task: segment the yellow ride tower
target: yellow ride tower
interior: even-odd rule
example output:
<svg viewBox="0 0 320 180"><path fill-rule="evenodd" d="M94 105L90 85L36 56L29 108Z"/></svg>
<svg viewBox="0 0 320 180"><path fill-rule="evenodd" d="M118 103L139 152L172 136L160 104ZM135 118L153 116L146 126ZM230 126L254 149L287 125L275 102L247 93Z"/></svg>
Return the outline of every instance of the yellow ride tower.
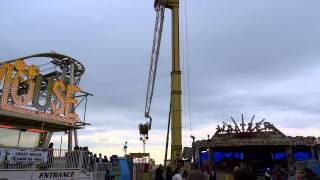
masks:
<svg viewBox="0 0 320 180"><path fill-rule="evenodd" d="M171 110L170 108L171 114L171 165L176 168L177 164L177 161L182 159L182 128L181 121L182 117L181 94L182 94L181 87L181 81L180 58L180 52L179 29L179 0L166 0L166 7L172 10L172 61L171 84Z"/></svg>
<svg viewBox="0 0 320 180"><path fill-rule="evenodd" d="M149 119L148 123L139 124L140 140L148 140L148 133L151 128L152 120L150 113L155 82L157 69L157 64L158 60L163 26L164 16L164 12L166 8L170 9L172 13L172 61L171 84L171 92L170 109L171 131L171 164L172 168L177 167L178 160L182 160L182 133L181 118L182 120L181 111L182 111L181 104L181 76L180 63L179 30L179 0L155 0L154 5L156 12L156 19L154 35L153 44L150 62L149 74L147 90L145 105L145 118ZM166 150L165 157L165 165L167 158L168 136L169 131L167 132ZM168 130L169 130L169 121L168 123Z"/></svg>

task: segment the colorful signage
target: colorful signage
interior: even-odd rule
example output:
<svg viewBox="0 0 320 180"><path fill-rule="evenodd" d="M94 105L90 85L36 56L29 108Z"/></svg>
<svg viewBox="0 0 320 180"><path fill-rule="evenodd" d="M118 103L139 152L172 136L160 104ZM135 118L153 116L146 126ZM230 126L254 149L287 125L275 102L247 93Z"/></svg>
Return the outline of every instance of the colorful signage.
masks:
<svg viewBox="0 0 320 180"><path fill-rule="evenodd" d="M230 124L225 124L221 127L218 125L216 129L217 129L218 132L223 133L238 133L251 132L255 131L258 132L266 130L272 130L274 126L271 123L267 122L258 122L254 124L255 123L249 122L251 123L241 123L240 125L236 124L233 126ZM248 126L247 127L247 128L244 127Z"/></svg>
<svg viewBox="0 0 320 180"><path fill-rule="evenodd" d="M73 125L78 120L78 116L71 108L78 103L77 99L75 97L75 93L80 92L80 88L76 86L66 84L62 81L56 78L44 78L39 72L39 68L35 65L27 66L23 60L17 60L16 62L1 64L0 71L0 87L2 87L2 93L0 105L0 109L5 111L14 112L41 118L46 118L52 120L65 122Z"/></svg>

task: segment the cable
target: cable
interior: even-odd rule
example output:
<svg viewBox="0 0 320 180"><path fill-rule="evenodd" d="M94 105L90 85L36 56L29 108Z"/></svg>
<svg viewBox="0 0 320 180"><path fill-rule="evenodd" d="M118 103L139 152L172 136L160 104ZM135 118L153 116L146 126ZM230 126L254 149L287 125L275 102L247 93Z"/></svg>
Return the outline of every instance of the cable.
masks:
<svg viewBox="0 0 320 180"><path fill-rule="evenodd" d="M44 66L52 63L50 62L49 62L42 64L38 65L38 67Z"/></svg>
<svg viewBox="0 0 320 180"><path fill-rule="evenodd" d="M171 120L171 96L170 98L170 105L169 109L168 122L167 127L166 142L165 156L164 163L165 168L167 164L167 162L168 149L169 139L170 128Z"/></svg>
<svg viewBox="0 0 320 180"><path fill-rule="evenodd" d="M187 98L186 97L186 93L182 93L183 97L183 102L182 100L183 106L183 115L182 122L184 127L183 128L183 133L184 143L186 146L187 142L187 119L186 102ZM182 66L182 84L183 92L186 92L186 78L184 77L185 67L186 66L185 59L185 52L183 51L185 47L183 46L181 46L182 54L181 52ZM184 37L184 25L182 20L181 23L181 37ZM183 42L183 39L182 40Z"/></svg>
<svg viewBox="0 0 320 180"><path fill-rule="evenodd" d="M192 122L191 105L191 98L190 81L190 71L189 54L189 48L188 31L188 24L187 7L187 0L185 0L185 27L186 31L185 35L186 47L186 51L187 67L188 71L187 72L188 90L188 102L189 124L189 131L191 137L192 127Z"/></svg>
<svg viewBox="0 0 320 180"><path fill-rule="evenodd" d="M54 69L54 67L50 67L50 68L43 69L38 72L43 72L49 70Z"/></svg>

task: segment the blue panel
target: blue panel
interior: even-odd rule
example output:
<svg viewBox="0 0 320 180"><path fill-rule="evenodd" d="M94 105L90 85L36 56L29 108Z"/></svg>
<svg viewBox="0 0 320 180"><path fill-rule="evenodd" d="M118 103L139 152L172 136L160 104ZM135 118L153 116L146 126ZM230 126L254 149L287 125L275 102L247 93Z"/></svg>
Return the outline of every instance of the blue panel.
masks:
<svg viewBox="0 0 320 180"><path fill-rule="evenodd" d="M130 173L128 164L127 159L121 159L123 158L119 159L120 171L120 180L130 180Z"/></svg>
<svg viewBox="0 0 320 180"><path fill-rule="evenodd" d="M224 157L225 157L223 152L214 152L213 155L214 162L218 162L224 159Z"/></svg>
<svg viewBox="0 0 320 180"><path fill-rule="evenodd" d="M201 160L204 160L202 161L207 160L208 160L208 152L206 151L202 151L201 154Z"/></svg>
<svg viewBox="0 0 320 180"><path fill-rule="evenodd" d="M202 166L204 161L207 161L209 159L208 156L208 152L206 151L201 151L200 156L200 166Z"/></svg>
<svg viewBox="0 0 320 180"><path fill-rule="evenodd" d="M309 167L318 177L320 174L320 165L318 164L314 165L313 165Z"/></svg>
<svg viewBox="0 0 320 180"><path fill-rule="evenodd" d="M224 159L236 159L243 160L244 158L244 154L241 152L221 152L217 151L219 152L214 152L213 155L214 162L216 162L216 163Z"/></svg>
<svg viewBox="0 0 320 180"><path fill-rule="evenodd" d="M229 159L233 158L233 152L226 152L225 155L225 157Z"/></svg>
<svg viewBox="0 0 320 180"><path fill-rule="evenodd" d="M301 151L295 151L297 152L293 152L293 159L297 161L306 160L308 160L312 159L311 156L311 152Z"/></svg>
<svg viewBox="0 0 320 180"><path fill-rule="evenodd" d="M244 158L244 157L243 153L237 152L238 153L234 153L234 158L241 160L245 159Z"/></svg>
<svg viewBox="0 0 320 180"><path fill-rule="evenodd" d="M273 159L278 160L282 160L287 158L287 154L284 152L274 152L276 153L272 153Z"/></svg>

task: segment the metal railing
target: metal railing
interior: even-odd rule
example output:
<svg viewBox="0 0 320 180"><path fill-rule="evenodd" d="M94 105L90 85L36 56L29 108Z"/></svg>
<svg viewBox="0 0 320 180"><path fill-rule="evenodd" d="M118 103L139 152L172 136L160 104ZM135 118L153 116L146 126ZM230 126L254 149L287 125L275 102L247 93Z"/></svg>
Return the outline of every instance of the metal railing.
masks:
<svg viewBox="0 0 320 180"><path fill-rule="evenodd" d="M99 162L93 155L86 151L72 151L56 149L19 149L0 147L0 171L6 170L10 170L43 171L55 170L64 169L62 170L71 169L78 170L80 174L93 177L93 179L104 179L105 175L107 171L111 172L112 166L110 162Z"/></svg>

